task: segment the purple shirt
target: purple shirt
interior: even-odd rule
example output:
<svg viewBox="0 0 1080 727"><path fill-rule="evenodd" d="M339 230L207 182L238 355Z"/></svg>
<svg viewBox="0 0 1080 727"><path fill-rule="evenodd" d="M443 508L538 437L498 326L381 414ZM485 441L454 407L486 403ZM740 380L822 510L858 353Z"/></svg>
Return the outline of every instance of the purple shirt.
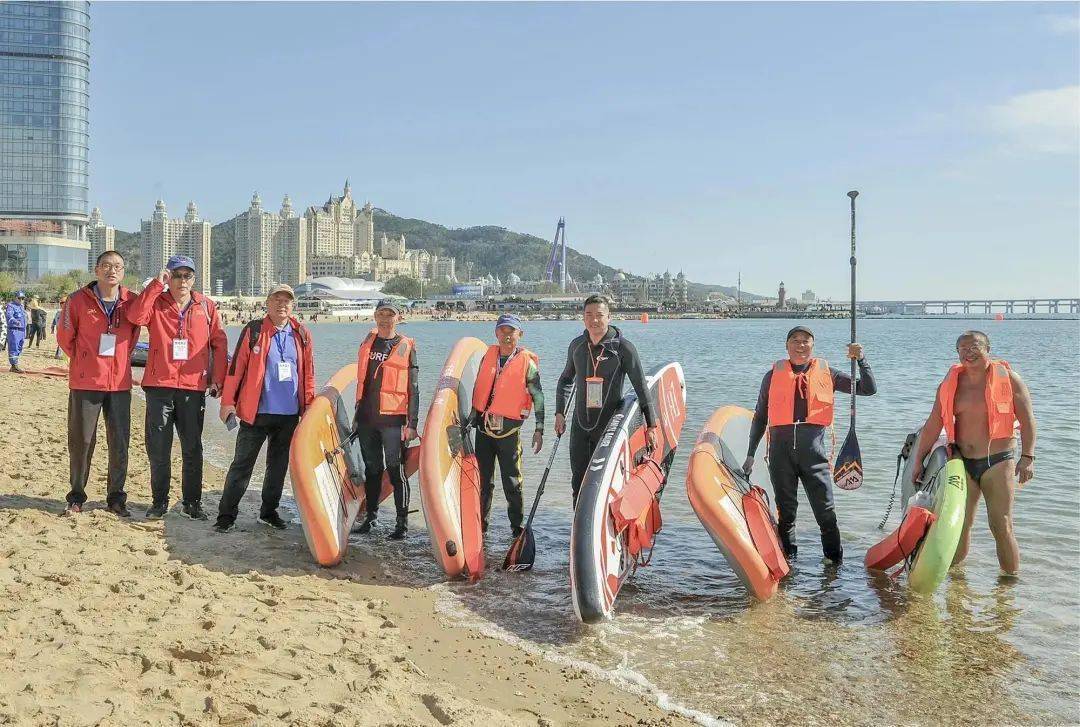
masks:
<svg viewBox="0 0 1080 727"><path fill-rule="evenodd" d="M295 415L299 413L298 378L298 358L296 344L291 327L287 323L284 328L279 330L271 337L268 348L263 388L258 409L258 414ZM287 362L290 370L289 380L279 381L279 366L280 362Z"/></svg>

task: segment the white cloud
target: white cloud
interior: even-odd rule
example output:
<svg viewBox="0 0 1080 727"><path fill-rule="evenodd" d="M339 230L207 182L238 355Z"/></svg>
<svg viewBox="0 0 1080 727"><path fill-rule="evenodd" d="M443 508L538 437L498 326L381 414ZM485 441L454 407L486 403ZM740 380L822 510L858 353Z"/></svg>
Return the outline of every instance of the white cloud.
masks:
<svg viewBox="0 0 1080 727"><path fill-rule="evenodd" d="M1008 138L1018 147L1025 150L1045 153L1066 154L1076 153L1080 147L1080 85L1061 88L1035 91L1017 95L998 105L992 106L988 110L990 124L994 129Z"/></svg>
<svg viewBox="0 0 1080 727"><path fill-rule="evenodd" d="M1080 14L1075 15L1046 15L1042 16L1042 20L1049 31L1054 34L1061 35L1076 35L1080 34Z"/></svg>

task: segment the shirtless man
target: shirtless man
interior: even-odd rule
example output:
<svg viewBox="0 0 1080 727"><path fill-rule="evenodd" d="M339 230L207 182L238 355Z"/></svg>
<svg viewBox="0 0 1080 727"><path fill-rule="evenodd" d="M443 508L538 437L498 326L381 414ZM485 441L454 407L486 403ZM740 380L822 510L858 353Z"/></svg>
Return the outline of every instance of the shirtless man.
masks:
<svg viewBox="0 0 1080 727"><path fill-rule="evenodd" d="M980 496L985 495L989 527L995 539L999 564L1003 575L1016 576L1019 570L1019 550L1014 536L1012 513L1015 487L1022 488L1034 475L1036 427L1028 389L1020 377L1006 362L990 359L990 340L984 332L968 330L958 338L956 348L960 363L954 364L938 389L936 401L921 433L916 451L914 479L921 480L924 459L944 426L953 456L961 456L968 476L966 514L963 530L953 563L960 563L968 553L971 529ZM1014 465L1015 449L1014 424L1020 423L1021 452Z"/></svg>

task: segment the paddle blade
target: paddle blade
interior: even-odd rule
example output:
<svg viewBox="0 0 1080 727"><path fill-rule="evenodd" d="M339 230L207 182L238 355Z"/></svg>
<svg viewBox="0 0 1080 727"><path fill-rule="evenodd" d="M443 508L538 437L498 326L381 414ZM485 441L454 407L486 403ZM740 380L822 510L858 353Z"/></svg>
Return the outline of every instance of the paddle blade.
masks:
<svg viewBox="0 0 1080 727"><path fill-rule="evenodd" d="M861 454L856 434L854 429L850 429L838 456L834 467L833 476L835 484L840 488L846 490L854 490L859 488L863 481L863 469L861 459Z"/></svg>
<svg viewBox="0 0 1080 727"><path fill-rule="evenodd" d="M532 569L535 559L535 543L534 536L531 527L525 529L513 542L504 560L503 569L509 571L524 571Z"/></svg>

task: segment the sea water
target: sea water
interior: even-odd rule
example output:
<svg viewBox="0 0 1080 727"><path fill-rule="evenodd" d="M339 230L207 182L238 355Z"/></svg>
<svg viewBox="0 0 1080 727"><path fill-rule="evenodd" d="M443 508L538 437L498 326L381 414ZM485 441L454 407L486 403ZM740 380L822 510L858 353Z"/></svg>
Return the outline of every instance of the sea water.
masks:
<svg viewBox="0 0 1080 727"><path fill-rule="evenodd" d="M801 494L798 522L799 556L775 597L765 604L752 601L693 513L685 494L686 458L707 417L722 404L753 407L764 372L784 353L784 336L792 320L617 321L622 333L637 346L645 369L674 359L684 365L688 414L662 503L664 525L651 562L628 581L616 602L612 621L584 627L574 617L569 590L568 553L571 508L567 443L563 441L535 521L536 565L529 573L503 573L499 567L511 539L501 487L497 481L487 549L489 569L479 584L444 583L418 513L405 544L355 537L351 557L378 557L398 583L437 590L443 617L520 645L555 661L579 665L700 722L824 724L939 723L1077 723L1080 717L1080 326L1069 320L966 320L950 319L868 319L859 321L859 336L877 381L878 395L858 399L858 433L866 478L860 491L835 493L846 559L838 570L824 567L812 513ZM981 505L968 558L931 597L912 595L903 581L863 569L864 552L885 534L877 526L889 502L899 451L906 434L922 424L933 402L935 388L955 358L955 339L968 327L988 331L994 356L1008 360L1030 388L1038 424L1036 476L1016 497L1015 527L1023 562L1019 579L999 579L994 547ZM545 451L524 456L525 501L528 508L553 442L554 385L565 362L568 342L582 331L580 322L527 321L524 344L539 354L547 404ZM401 330L418 341L422 422L447 351L463 335L493 341L493 323L412 322ZM351 364L369 324L313 324L319 385L341 366ZM810 321L816 335L816 354L845 372L849 322L838 320ZM226 465L232 452L223 428L208 426L208 457ZM836 447L848 432L848 397L837 394ZM902 503L896 502L887 529L898 525ZM413 506L419 508L418 478L413 478Z"/></svg>

